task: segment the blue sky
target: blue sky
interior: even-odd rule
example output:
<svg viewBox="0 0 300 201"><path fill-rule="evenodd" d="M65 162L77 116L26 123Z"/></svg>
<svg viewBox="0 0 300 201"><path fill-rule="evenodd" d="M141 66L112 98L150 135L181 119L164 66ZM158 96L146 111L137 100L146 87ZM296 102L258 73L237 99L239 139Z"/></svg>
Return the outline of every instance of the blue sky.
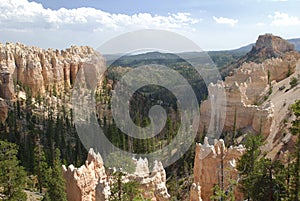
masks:
<svg viewBox="0 0 300 201"><path fill-rule="evenodd" d="M53 48L64 49L71 45L88 45L96 48L106 41L120 34L136 30L148 28L161 29L173 31L187 37L199 45L203 50L233 49L254 42L260 34L269 33L287 38L300 38L300 0L245 0L241 1L229 0L117 0L6 0L0 0L0 40L3 44L8 41L19 42L44 48Z"/></svg>

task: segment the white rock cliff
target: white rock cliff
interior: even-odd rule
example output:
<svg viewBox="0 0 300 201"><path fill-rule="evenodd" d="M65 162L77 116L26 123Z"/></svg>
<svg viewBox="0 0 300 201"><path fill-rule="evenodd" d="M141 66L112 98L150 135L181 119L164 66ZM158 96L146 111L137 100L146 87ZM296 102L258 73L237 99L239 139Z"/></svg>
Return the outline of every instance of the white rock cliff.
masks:
<svg viewBox="0 0 300 201"><path fill-rule="evenodd" d="M109 200L110 194L110 187L112 180L106 173L100 153L96 154L93 149L90 149L87 160L85 165L84 165L79 168L75 168L72 164L67 168L63 165L63 174L66 181L66 189L68 201L105 201ZM169 200L170 196L168 193L166 186L166 173L161 162L155 161L152 171L149 170L148 161L147 159L143 159L133 159L136 166L135 168L135 172L131 174L125 173L125 177L122 177L122 182L136 181L140 184L139 188L143 190L142 192L145 199L151 199L151 201L165 201Z"/></svg>

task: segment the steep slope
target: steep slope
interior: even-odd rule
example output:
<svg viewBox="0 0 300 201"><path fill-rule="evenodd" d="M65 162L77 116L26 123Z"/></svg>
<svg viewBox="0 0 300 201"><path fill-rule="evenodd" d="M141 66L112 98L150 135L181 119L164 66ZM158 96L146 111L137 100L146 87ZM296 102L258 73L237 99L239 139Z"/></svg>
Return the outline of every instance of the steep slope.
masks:
<svg viewBox="0 0 300 201"><path fill-rule="evenodd" d="M296 66L295 72L285 79L277 83L273 82L272 92L268 98L267 102L263 103L263 106L267 105L269 102L273 104L274 111L274 115L272 123L270 127L270 133L265 140L265 144L262 150L267 153L267 157L272 158L283 157L286 151L290 151L294 143L294 139L289 130L292 114L290 106L295 103L295 101L300 99L300 87L297 82L294 87L292 84L291 86L292 80L299 80L300 76L300 65L299 60Z"/></svg>
<svg viewBox="0 0 300 201"><path fill-rule="evenodd" d="M226 114L225 123L223 131L229 132L234 130L236 131L245 128L250 128L257 132L262 132L266 137L273 131L269 130L273 120L273 104L271 101L267 101L269 96L273 94L273 86L282 81L290 78L296 71L300 54L294 51L288 51L291 47L286 41L272 36L266 35L264 36L260 36L255 47L254 47L245 60L249 61L244 63L230 76L226 77L224 83L223 81L216 84L212 84L208 87L210 92L216 97L219 97L218 88L224 88L226 93ZM209 123L212 115L210 110L211 99L203 102L201 106L201 120L200 131L203 131L204 129L209 127ZM250 60L270 57L272 55L278 55L259 63L253 62ZM214 133L218 130L206 130L210 134ZM295 97L300 96L295 93ZM222 128L217 129L221 130Z"/></svg>
<svg viewBox="0 0 300 201"><path fill-rule="evenodd" d="M256 44L248 54L236 63L231 65L232 71L229 77L223 82L213 84L208 87L211 92L216 92L215 96L218 97L218 87L224 87L227 95L226 107L227 111L224 130L225 144L233 142L242 142L243 134L247 132L264 134L266 143L264 149L270 158L279 157L293 145L293 139L285 127L291 122L289 106L295 100L300 98L299 86L291 87L290 82L300 74L298 61L300 57L298 52L294 51L293 46L279 37L268 35L260 36ZM72 88L77 73L83 66L96 53L92 48L74 46L64 51L52 50L45 50L34 47L27 47L23 45L8 43L0 46L0 102L0 119L3 125L1 132L8 136L6 132L15 134L21 138L16 142L28 143L31 131L41 134L41 141L45 140L46 136L58 137L58 142L63 142L67 139L59 139L63 132L54 130L61 127L59 120L65 119L65 116L55 117L48 122L42 123L38 115L31 115L35 104L25 108L23 114L18 114L17 108L10 104L29 95L38 97L40 95L53 100L59 100L59 95L52 94L63 94ZM239 147L228 150L224 149L223 142L218 141L212 146L208 142L203 145L197 144L197 148L195 162L195 172L203 171L203 176L195 174L195 185L193 185L196 195L200 195L199 190L201 186L206 197L209 197L211 186L215 181L212 177L217 176L205 171L218 163L219 150L225 150L224 153L233 153L230 151L240 151ZM201 105L201 125L199 130L214 134L215 130L206 130L211 119L210 98ZM77 169L72 167L65 169L74 183L72 176L79 170L92 169L93 164L89 160L87 164ZM73 141L67 145L62 143L60 147L71 148L70 155L77 153L77 141ZM234 164L241 153L234 152L234 156L228 155L227 164ZM20 116L16 122L7 123L7 118L10 114L12 117ZM134 177L141 180L152 181L153 177L143 176ZM43 147L50 153L53 144L43 142L50 145ZM95 189L87 189L89 195L93 195ZM108 81L106 88L111 90L112 84ZM201 151L211 150L205 157ZM100 106L107 106L108 101L104 100ZM51 126L57 117L56 127ZM61 154L66 155L68 150L63 150ZM65 121L62 125L69 125L69 121ZM206 164L205 168L199 166ZM28 157L22 157L24 161ZM68 160L74 160L71 156ZM200 157L202 161L196 161ZM86 185L80 182L79 185Z"/></svg>
<svg viewBox="0 0 300 201"><path fill-rule="evenodd" d="M8 106L5 100L1 98L0 99L0 122L3 124L7 118L8 114Z"/></svg>
<svg viewBox="0 0 300 201"><path fill-rule="evenodd" d="M268 34L259 37L256 44L248 54L243 58L243 62L235 71L223 81L209 86L210 97L201 104L200 131L204 131L212 142L216 133L222 133L226 144L238 143L242 142L245 134L258 134L263 136L265 144L262 149L263 153L267 153L268 158L275 159L282 156L287 151L291 149L293 143L293 139L286 126L291 122L291 113L289 106L300 98L300 87L295 84L291 86L291 80L298 80L300 71L300 54L294 50L292 45L279 37L273 36ZM213 161L212 166L219 166L219 162L213 159L216 157L207 154L201 158L195 156L194 179L195 185L201 184L201 189L206 189L202 195L202 199L206 201L212 195L211 186L214 179L218 177L217 173L208 172L211 168L203 169L204 161ZM217 110L211 109L211 101L221 98L225 100L220 91L221 87L225 89L226 97L226 102L224 102L226 110L226 114L222 114ZM203 154L204 149L196 149L196 155ZM216 123L224 121L224 126ZM191 197L192 200L201 200ZM215 125L209 126L210 122ZM201 167L203 171L199 174ZM210 175L206 177L203 175Z"/></svg>

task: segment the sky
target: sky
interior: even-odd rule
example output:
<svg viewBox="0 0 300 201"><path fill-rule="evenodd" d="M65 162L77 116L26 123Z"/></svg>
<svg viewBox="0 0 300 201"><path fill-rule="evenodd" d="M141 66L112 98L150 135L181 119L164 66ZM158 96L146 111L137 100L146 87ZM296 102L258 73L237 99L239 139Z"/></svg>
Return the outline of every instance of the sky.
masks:
<svg viewBox="0 0 300 201"><path fill-rule="evenodd" d="M234 49L255 42L259 35L269 33L280 36L286 39L295 38L300 38L300 0L202 0L0 0L0 43L20 42L26 45L32 45L47 49L47 48L64 49L74 45L86 45L97 48L107 41L119 35L132 31L144 29L156 29L172 31L186 37L194 42L205 51L214 50Z"/></svg>

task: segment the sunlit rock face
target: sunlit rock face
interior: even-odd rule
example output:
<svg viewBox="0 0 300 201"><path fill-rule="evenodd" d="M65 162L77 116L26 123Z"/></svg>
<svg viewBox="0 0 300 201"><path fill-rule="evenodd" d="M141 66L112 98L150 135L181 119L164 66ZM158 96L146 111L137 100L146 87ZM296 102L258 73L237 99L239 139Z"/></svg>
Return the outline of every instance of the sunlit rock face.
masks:
<svg viewBox="0 0 300 201"><path fill-rule="evenodd" d="M74 46L65 50L60 50L62 51L51 49L46 50L36 47L27 46L17 43L16 44L10 43L0 44L0 97L7 99L14 99L16 90L15 87L18 84L29 88L34 97L38 94L43 95L46 91L55 90L58 92L68 89L74 84L77 73L83 65L83 63L91 59L91 57L97 54L91 47L83 46L82 47Z"/></svg>
<svg viewBox="0 0 300 201"><path fill-rule="evenodd" d="M66 189L68 201L108 201L111 194L110 190L110 186L113 180L106 174L102 159L99 153L97 155L92 148L90 150L87 159L86 164L79 168L75 168L72 164L67 168L63 165L63 174L66 181ZM132 159L136 165L134 173L130 174L126 173L125 172L121 182L125 183L131 181L137 181L140 185L139 187L142 191L144 199L149 199L152 201L166 201L170 199L166 186L166 173L161 162L155 161L153 167L152 171L149 170L148 161L147 159L143 159Z"/></svg>
<svg viewBox="0 0 300 201"><path fill-rule="evenodd" d="M105 167L103 166L103 162L100 154L96 154L93 149L90 149L87 159L86 164L76 169L72 164L67 168L63 165L63 175L66 181L66 189L67 197L68 201L103 201L108 200L110 194L110 190L108 178L105 171Z"/></svg>
<svg viewBox="0 0 300 201"><path fill-rule="evenodd" d="M213 195L213 188L216 184L221 186L222 176L224 174L224 189L229 186L228 178L232 179L237 180L238 178L236 167L236 163L240 157L241 157L245 150L244 146L231 147L227 149L224 144L224 140L215 140L214 144L210 145L206 137L203 144L196 144L196 152L194 164L194 182L191 187L190 196L190 201L209 201L211 196ZM235 189L235 196L236 200L242 200L243 195Z"/></svg>
<svg viewBox="0 0 300 201"><path fill-rule="evenodd" d="M36 98L41 97L45 98L47 104L51 104L55 105L63 100L67 102L69 96L72 89L76 86L84 84L91 88L96 88L96 84L101 83L103 78L100 76L103 72L105 68L105 63L104 59L100 54L90 47L86 46L73 46L65 50L58 51L60 50L49 49L47 50L36 47L28 46L18 43L14 44L12 43L0 44L0 98L3 98L10 106L12 102L22 99L25 100L29 97L37 100ZM6 116L1 114L0 118L1 121L5 120ZM68 106L68 102L64 106ZM80 75L79 80L77 75ZM81 93L87 93L86 91Z"/></svg>
<svg viewBox="0 0 300 201"><path fill-rule="evenodd" d="M287 41L278 36L275 36L271 34L260 35L257 41L255 46L252 49L251 53L260 54L257 56L266 57L275 57L280 55L281 54L295 50L295 48L293 44L291 44Z"/></svg>
<svg viewBox="0 0 300 201"><path fill-rule="evenodd" d="M273 131L271 127L275 120L274 105L272 101L267 98L274 92L273 87L278 83L286 79L295 72L300 57L299 53L295 52L293 46L286 41L279 37L267 34L259 37L256 44L253 48L251 52L247 54L249 58L254 56L258 58L270 58L257 63L249 61L242 64L229 76L225 78L225 80L208 86L209 96L207 100L203 101L200 108L201 114L199 131L207 134L212 137L215 133L226 132L233 132L241 129L245 129L253 131L257 133L262 133L266 139ZM214 104L216 99L218 100L223 99L217 105L221 105L225 108L224 111L215 109L216 104ZM222 91L225 90L225 97ZM224 121L224 124L219 123ZM209 124L215 124L213 126Z"/></svg>

